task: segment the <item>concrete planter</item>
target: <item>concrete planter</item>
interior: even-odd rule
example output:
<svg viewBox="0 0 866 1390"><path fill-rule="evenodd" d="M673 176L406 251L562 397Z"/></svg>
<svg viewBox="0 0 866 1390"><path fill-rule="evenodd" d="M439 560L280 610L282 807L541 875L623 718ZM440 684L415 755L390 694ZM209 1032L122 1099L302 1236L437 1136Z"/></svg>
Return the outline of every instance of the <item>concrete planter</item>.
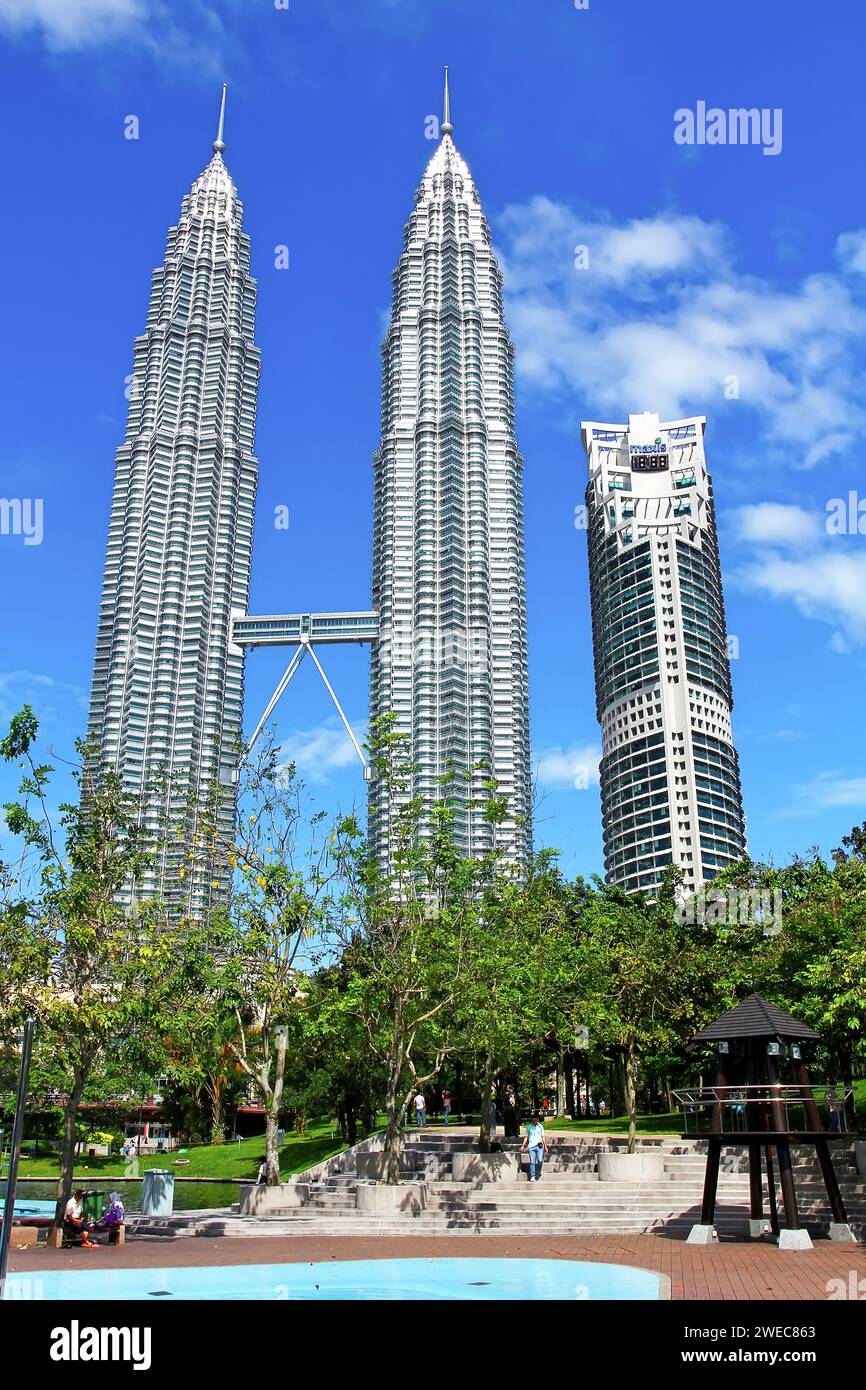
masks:
<svg viewBox="0 0 866 1390"><path fill-rule="evenodd" d="M654 1182L664 1179L664 1159L661 1153L638 1152L633 1154L621 1153L599 1153L598 1158L598 1179L603 1182Z"/></svg>
<svg viewBox="0 0 866 1390"><path fill-rule="evenodd" d="M517 1154L504 1152L484 1154L469 1152L454 1152L452 1162L452 1174L455 1181L490 1182L512 1182L518 1180L520 1173L520 1166Z"/></svg>
<svg viewBox="0 0 866 1390"><path fill-rule="evenodd" d="M239 1210L240 1215L260 1215L272 1210L281 1210L304 1206L309 1198L309 1185L304 1183L286 1183L275 1186L253 1184L242 1184L240 1189Z"/></svg>
<svg viewBox="0 0 866 1390"><path fill-rule="evenodd" d="M356 1201L358 1211L378 1215L399 1212L415 1215L425 1209L428 1203L428 1189L426 1184L409 1182L394 1186L383 1184L368 1184L359 1182L356 1189Z"/></svg>
<svg viewBox="0 0 866 1390"><path fill-rule="evenodd" d="M356 1156L356 1171L358 1179L364 1181L386 1181L389 1156L382 1150L360 1153ZM401 1171L408 1169L415 1170L415 1155L404 1149L400 1159Z"/></svg>
<svg viewBox="0 0 866 1390"><path fill-rule="evenodd" d="M859 1140L854 1142L854 1153L857 1170L861 1176L866 1176L866 1140Z"/></svg>

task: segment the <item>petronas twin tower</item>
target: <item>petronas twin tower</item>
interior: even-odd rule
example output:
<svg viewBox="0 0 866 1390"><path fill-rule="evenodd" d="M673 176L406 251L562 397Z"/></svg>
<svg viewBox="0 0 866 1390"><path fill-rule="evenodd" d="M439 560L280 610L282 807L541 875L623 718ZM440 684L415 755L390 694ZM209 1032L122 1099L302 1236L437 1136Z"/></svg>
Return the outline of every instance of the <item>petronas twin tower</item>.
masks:
<svg viewBox="0 0 866 1390"><path fill-rule="evenodd" d="M216 791L218 817L231 830L243 729L243 645L307 643L311 632L372 631L370 718L391 713L408 740L415 771L412 793L434 800L448 771L459 847L469 855L500 846L518 867L531 847L528 685L521 456L515 440L513 351L503 317L501 278L475 184L452 139L446 74L445 108L439 144L426 169L406 228L383 355L381 446L374 457L373 613L247 621L257 465L253 450L260 361L253 337L256 295L240 201L223 159L223 107L212 159L183 201L179 222L169 231L164 264L154 272L146 330L136 341L126 436L117 457L89 722L89 738L142 801L144 825L157 852L141 893L167 895L197 913L228 894L229 866L218 852L204 870L190 847L199 838L198 807ZM382 784L370 782L370 834L380 857L387 862L393 807ZM491 778L508 800L508 818L494 829L483 813Z"/></svg>
<svg viewBox="0 0 866 1390"><path fill-rule="evenodd" d="M490 245L490 233L471 174L453 143L446 72L445 107L439 144L424 173L404 235L404 249L396 268L390 325L383 349L381 446L374 460L373 604L379 615L380 639L372 654L371 714L394 713L397 729L409 736L418 779L414 790L430 800L439 794L439 778L450 768L458 774L456 841L467 855L492 850L494 831L483 813L491 777L508 800L509 817L494 833L518 863L530 849L530 773L522 463L515 439L513 349L504 321L501 275ZM387 847L389 807L374 783L370 795L371 833L383 854Z"/></svg>

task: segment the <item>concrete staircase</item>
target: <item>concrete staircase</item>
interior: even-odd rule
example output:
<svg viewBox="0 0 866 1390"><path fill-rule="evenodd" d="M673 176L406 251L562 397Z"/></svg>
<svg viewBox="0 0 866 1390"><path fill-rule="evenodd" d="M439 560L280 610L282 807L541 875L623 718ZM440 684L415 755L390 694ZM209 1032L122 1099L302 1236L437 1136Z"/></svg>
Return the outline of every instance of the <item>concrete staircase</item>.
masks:
<svg viewBox="0 0 866 1390"><path fill-rule="evenodd" d="M639 1141L639 1147L663 1153L664 1178L650 1183L599 1183L596 1170L598 1153L621 1150L626 1142L605 1136L554 1133L542 1182L528 1185L524 1174L514 1182L455 1182L450 1174L452 1153L475 1148L474 1132L426 1132L407 1136L401 1176L426 1185L426 1206L417 1214L397 1212L379 1215L358 1211L352 1151L343 1156L343 1169L310 1182L305 1205L275 1209L259 1216L241 1216L237 1209L177 1214L168 1218L130 1218L129 1226L135 1234L226 1236L281 1235L364 1236L447 1234L551 1235L660 1233L681 1238L700 1217L706 1147L700 1140L659 1139ZM741 1233L747 1229L749 1198L747 1155L743 1149L723 1149L715 1225L721 1233ZM795 1176L801 1219L813 1236L827 1236L831 1215L813 1149L794 1148ZM833 1145L834 1160L850 1222L862 1239L866 1234L866 1182L855 1170L852 1146ZM504 1151L517 1151L518 1140L500 1141ZM765 1213L768 1208L765 1177Z"/></svg>

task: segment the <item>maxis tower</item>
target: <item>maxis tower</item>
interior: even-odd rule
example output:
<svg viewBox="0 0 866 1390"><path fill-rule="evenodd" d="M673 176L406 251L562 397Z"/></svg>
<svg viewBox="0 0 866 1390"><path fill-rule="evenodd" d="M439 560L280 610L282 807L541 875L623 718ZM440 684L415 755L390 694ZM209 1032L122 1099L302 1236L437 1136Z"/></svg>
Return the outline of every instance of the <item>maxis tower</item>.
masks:
<svg viewBox="0 0 866 1390"><path fill-rule="evenodd" d="M704 450L704 417L664 422L650 412L629 416L628 424L583 423L583 441L590 469L586 497L597 713L602 729L601 787L606 878L630 891L656 892L668 864L677 863L684 871L686 888L693 892L746 851L738 759L731 726L733 696L712 487Z"/></svg>

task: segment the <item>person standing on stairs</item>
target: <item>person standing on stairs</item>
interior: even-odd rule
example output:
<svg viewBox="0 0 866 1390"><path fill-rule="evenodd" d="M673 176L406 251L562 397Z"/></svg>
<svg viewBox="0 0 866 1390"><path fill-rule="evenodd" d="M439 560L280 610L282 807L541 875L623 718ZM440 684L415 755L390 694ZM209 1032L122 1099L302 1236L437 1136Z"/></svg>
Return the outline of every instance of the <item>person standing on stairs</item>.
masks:
<svg viewBox="0 0 866 1390"><path fill-rule="evenodd" d="M416 1117L416 1124L418 1129L423 1128L426 1123L426 1105L423 1093L419 1090L416 1095L414 1101Z"/></svg>
<svg viewBox="0 0 866 1390"><path fill-rule="evenodd" d="M532 1116L526 1128L520 1151L522 1153L528 1150L530 1163L529 1182L540 1181L544 1160L549 1148L540 1114L536 1111Z"/></svg>

